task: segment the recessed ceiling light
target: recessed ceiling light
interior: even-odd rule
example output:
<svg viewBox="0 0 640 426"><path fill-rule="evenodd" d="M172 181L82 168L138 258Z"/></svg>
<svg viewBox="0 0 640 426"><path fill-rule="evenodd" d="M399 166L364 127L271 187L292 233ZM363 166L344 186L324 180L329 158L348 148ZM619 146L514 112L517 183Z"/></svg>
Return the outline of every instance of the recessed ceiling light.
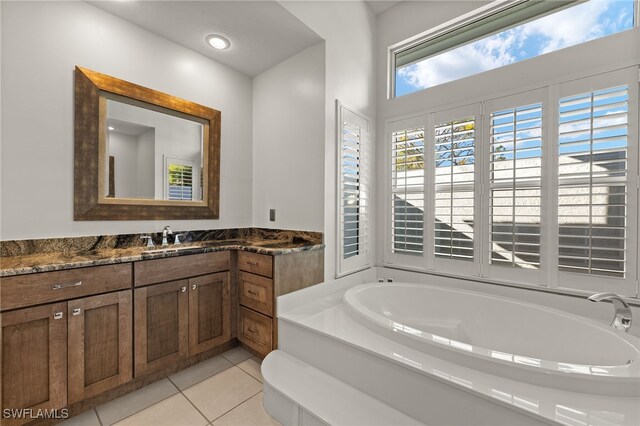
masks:
<svg viewBox="0 0 640 426"><path fill-rule="evenodd" d="M115 128L111 126L110 127L109 125L108 130L112 131L116 129Z"/></svg>
<svg viewBox="0 0 640 426"><path fill-rule="evenodd" d="M221 50L222 50L226 49L230 47L230 42L226 37L216 34L211 34L205 37L205 39L209 45L216 49Z"/></svg>

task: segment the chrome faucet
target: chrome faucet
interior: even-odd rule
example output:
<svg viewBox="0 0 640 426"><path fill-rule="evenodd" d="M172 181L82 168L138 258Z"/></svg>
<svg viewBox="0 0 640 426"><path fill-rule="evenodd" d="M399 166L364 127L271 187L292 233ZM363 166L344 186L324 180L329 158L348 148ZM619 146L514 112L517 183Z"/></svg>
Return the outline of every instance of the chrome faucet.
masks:
<svg viewBox="0 0 640 426"><path fill-rule="evenodd" d="M149 248L155 248L152 237L148 235L142 235L140 238L144 240L146 240L146 246L149 250Z"/></svg>
<svg viewBox="0 0 640 426"><path fill-rule="evenodd" d="M162 246L168 246L168 242L167 237L168 235L172 235L173 233L169 226L165 226L162 232Z"/></svg>
<svg viewBox="0 0 640 426"><path fill-rule="evenodd" d="M632 313L627 303L618 295L614 293L599 293L591 296L587 299L593 302L597 302L607 300L611 301L615 309L614 317L611 326L617 330L628 332L632 322Z"/></svg>

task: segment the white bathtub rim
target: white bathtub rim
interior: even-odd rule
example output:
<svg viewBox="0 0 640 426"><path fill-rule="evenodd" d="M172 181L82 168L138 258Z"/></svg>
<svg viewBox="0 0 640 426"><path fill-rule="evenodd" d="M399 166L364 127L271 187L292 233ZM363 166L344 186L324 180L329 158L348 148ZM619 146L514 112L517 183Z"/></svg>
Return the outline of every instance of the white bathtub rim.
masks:
<svg viewBox="0 0 640 426"><path fill-rule="evenodd" d="M424 284L402 283L396 282L391 284L385 283L371 283L354 286L343 294L343 305L351 317L359 323L375 332L382 332L385 336L395 341L401 335L401 343L422 351L426 348L428 353L439 358L453 356L461 365L476 369L480 366L484 369L488 368L492 374L543 386L549 386L573 391L620 396L640 396L640 362L616 366L597 366L556 362L547 360L539 360L541 365L532 365L493 357L488 349L474 346L472 352L402 331L393 325L398 323L379 314L362 305L354 296L356 292L368 288L406 285L418 288L429 287L443 291L442 287ZM454 289L444 289L444 290L503 300L509 303L514 303L551 311L559 315L576 317L574 315L558 310L499 296L488 295L471 291ZM640 340L634 336L615 335L636 349L632 340ZM613 332L597 321L585 318L583 319L590 324L608 332ZM535 358L522 356L529 359ZM427 332L428 336L434 336Z"/></svg>
<svg viewBox="0 0 640 426"><path fill-rule="evenodd" d="M626 333L616 331L611 327L589 318L583 317L560 310L501 296L488 295L468 290L452 289L444 289L438 286L425 284L403 283L368 283L355 286L345 292L343 296L343 302L349 311L360 315L366 311L373 316L366 316L368 320L373 320L389 329L420 341L425 340L419 336L397 330L393 325L405 325L389 319L371 310L356 299L354 293L371 287L389 287L406 286L416 288L430 288L459 293L472 294L480 297L501 300L507 302L550 312L557 315L574 319L579 317L580 321L606 332L613 334L618 338L624 340L626 344L636 351L637 358L631 364L609 365L599 365L557 362L550 360L538 359L530 356L515 354L505 354L535 359L547 364L542 366L553 366L559 364L566 364L579 367L593 367L611 369L611 372L594 372L593 375L626 375L626 372L637 370L640 379L640 338ZM451 346L446 346L461 353L489 357L488 349L473 344L473 351L467 351ZM512 362L522 366L537 369L541 367L513 361L509 361L496 358L497 361ZM559 370L567 373L576 374L570 370ZM440 342L431 340L430 342L438 344ZM426 334L433 336L433 334L426 332Z"/></svg>

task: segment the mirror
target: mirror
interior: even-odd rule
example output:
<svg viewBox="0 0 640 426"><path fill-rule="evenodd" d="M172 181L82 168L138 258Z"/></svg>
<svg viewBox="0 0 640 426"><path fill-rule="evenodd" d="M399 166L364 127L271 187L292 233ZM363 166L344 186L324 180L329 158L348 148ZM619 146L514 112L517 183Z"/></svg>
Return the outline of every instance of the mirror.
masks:
<svg viewBox="0 0 640 426"><path fill-rule="evenodd" d="M75 126L75 220L107 220L184 219L218 218L219 200L219 166L220 112L209 108L93 71L76 67L75 80L76 121Z"/></svg>

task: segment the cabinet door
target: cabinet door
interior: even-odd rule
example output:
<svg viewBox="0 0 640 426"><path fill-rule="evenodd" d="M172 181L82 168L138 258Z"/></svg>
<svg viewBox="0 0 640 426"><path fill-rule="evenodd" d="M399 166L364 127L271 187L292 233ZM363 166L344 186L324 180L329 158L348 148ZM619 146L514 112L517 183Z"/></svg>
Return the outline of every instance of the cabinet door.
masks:
<svg viewBox="0 0 640 426"><path fill-rule="evenodd" d="M0 318L2 326L2 409L13 409L30 408L34 410L64 408L67 404L67 334L66 303L56 303L38 307L28 308L2 314ZM12 425L23 423L31 419L12 420L3 419L2 424Z"/></svg>
<svg viewBox="0 0 640 426"><path fill-rule="evenodd" d="M135 377L151 372L159 370L173 365L180 359L187 356L188 348L188 296L187 289L189 284L188 279L134 289L134 314L135 318L134 331L134 343Z"/></svg>
<svg viewBox="0 0 640 426"><path fill-rule="evenodd" d="M189 279L189 355L193 355L217 346L230 340L230 276L228 271Z"/></svg>
<svg viewBox="0 0 640 426"><path fill-rule="evenodd" d="M70 404L95 395L129 381L132 376L132 290L84 298L68 302L68 312L69 390L68 395Z"/></svg>

